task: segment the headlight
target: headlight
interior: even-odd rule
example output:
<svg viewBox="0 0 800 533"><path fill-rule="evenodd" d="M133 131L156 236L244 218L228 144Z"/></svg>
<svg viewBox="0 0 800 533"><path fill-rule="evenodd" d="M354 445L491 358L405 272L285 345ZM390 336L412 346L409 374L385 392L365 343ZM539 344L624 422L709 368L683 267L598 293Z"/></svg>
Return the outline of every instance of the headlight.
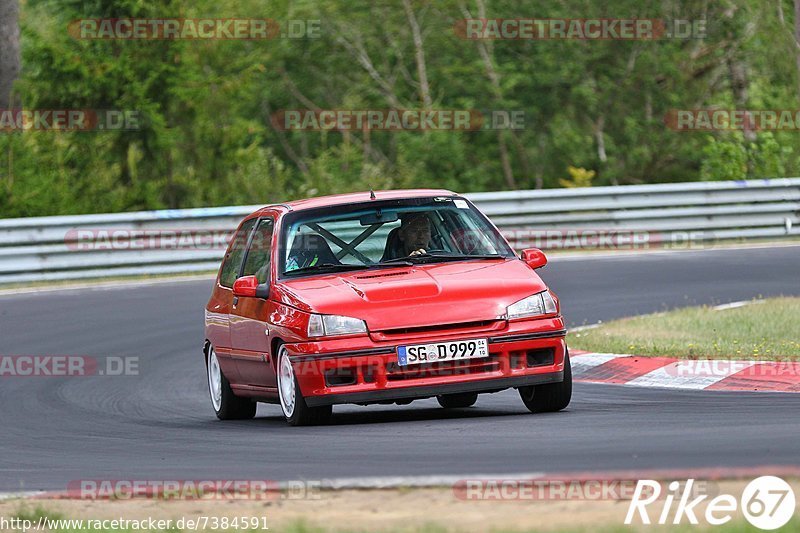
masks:
<svg viewBox="0 0 800 533"><path fill-rule="evenodd" d="M311 314L308 325L308 337L315 337L339 335L362 333L366 333L367 331L365 322L358 319L344 316Z"/></svg>
<svg viewBox="0 0 800 533"><path fill-rule="evenodd" d="M549 291L543 291L516 302L507 308L507 315L509 319L527 317L557 313L557 306L555 301Z"/></svg>

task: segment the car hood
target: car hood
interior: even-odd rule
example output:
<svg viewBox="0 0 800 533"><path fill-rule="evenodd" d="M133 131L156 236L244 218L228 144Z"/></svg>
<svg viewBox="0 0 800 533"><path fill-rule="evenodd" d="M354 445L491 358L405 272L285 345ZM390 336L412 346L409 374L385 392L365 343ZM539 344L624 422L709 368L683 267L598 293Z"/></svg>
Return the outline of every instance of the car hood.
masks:
<svg viewBox="0 0 800 533"><path fill-rule="evenodd" d="M509 305L532 294L545 290L546 286L539 277L527 264L517 259L502 260L476 260L350 272L284 281L279 294L284 303L310 312L349 316L365 320L371 331L455 323L494 320L503 315Z"/></svg>

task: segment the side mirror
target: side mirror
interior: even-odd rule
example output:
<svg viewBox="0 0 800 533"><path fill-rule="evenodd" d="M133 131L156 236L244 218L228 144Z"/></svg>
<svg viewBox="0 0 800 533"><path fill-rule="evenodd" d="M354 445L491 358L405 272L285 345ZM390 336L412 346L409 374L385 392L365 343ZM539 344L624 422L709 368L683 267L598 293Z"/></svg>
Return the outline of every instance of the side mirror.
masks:
<svg viewBox="0 0 800 533"><path fill-rule="evenodd" d="M233 295L237 297L254 297L266 299L269 297L269 283L259 284L257 277L254 275L239 277L234 283L233 288Z"/></svg>
<svg viewBox="0 0 800 533"><path fill-rule="evenodd" d="M256 289L259 283L255 275L241 277L235 280L233 287L233 295L237 297L256 297Z"/></svg>
<svg viewBox="0 0 800 533"><path fill-rule="evenodd" d="M522 251L521 256L522 260L527 264L533 269L537 269L543 267L547 264L547 260L546 256L543 251L537 248L530 248Z"/></svg>

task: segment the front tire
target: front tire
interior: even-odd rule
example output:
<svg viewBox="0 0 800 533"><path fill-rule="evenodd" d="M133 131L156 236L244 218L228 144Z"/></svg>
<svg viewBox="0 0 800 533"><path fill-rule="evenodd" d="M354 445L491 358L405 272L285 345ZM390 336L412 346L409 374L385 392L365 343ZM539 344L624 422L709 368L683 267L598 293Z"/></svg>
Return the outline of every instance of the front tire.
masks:
<svg viewBox="0 0 800 533"><path fill-rule="evenodd" d="M437 400L441 407L446 408L464 408L469 407L475 404L478 397L478 393L460 393L458 394L452 394L438 395Z"/></svg>
<svg viewBox="0 0 800 533"><path fill-rule="evenodd" d="M568 406L571 400L572 388L572 374L568 351L565 351L564 370L564 381L557 383L551 383L542 385L521 387L519 389L519 393L522 400L525 405L532 413L555 412L562 410Z"/></svg>
<svg viewBox="0 0 800 533"><path fill-rule="evenodd" d="M228 381L222 372L216 355L213 348L209 348L207 363L207 373L209 389L212 405L216 415L221 420L235 420L252 419L256 413L257 404L249 399L237 397L233 392Z"/></svg>
<svg viewBox="0 0 800 533"><path fill-rule="evenodd" d="M310 407L306 404L294 374L294 370L290 360L288 352L284 347L280 347L277 368L278 388L280 403L284 417L289 425L295 426L316 425L325 423L330 419L332 412L332 406Z"/></svg>

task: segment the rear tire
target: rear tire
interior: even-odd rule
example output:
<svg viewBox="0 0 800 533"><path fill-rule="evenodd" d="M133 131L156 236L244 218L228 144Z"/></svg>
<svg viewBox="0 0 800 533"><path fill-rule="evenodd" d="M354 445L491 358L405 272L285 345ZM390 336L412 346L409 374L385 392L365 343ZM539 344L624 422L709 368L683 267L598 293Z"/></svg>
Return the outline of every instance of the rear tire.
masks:
<svg viewBox="0 0 800 533"><path fill-rule="evenodd" d="M464 408L469 407L475 404L478 397L478 393L459 393L457 394L452 394L438 395L437 400L441 407L446 408Z"/></svg>
<svg viewBox="0 0 800 533"><path fill-rule="evenodd" d="M309 407L305 401L295 377L293 368L287 350L280 346L277 367L278 389L281 408L285 419L289 425L296 426L317 425L326 423L332 415L332 406Z"/></svg>
<svg viewBox="0 0 800 533"><path fill-rule="evenodd" d="M216 415L221 420L238 420L251 419L256 415L257 404L249 399L236 396L233 392L227 379L222 372L216 355L213 348L209 348L207 363L207 373L209 389L212 405Z"/></svg>
<svg viewBox="0 0 800 533"><path fill-rule="evenodd" d="M572 374L568 351L566 350L564 364L564 381L557 383L551 383L542 385L521 387L519 389L519 393L522 400L525 405L532 413L555 412L562 410L568 406L571 400L572 388Z"/></svg>

